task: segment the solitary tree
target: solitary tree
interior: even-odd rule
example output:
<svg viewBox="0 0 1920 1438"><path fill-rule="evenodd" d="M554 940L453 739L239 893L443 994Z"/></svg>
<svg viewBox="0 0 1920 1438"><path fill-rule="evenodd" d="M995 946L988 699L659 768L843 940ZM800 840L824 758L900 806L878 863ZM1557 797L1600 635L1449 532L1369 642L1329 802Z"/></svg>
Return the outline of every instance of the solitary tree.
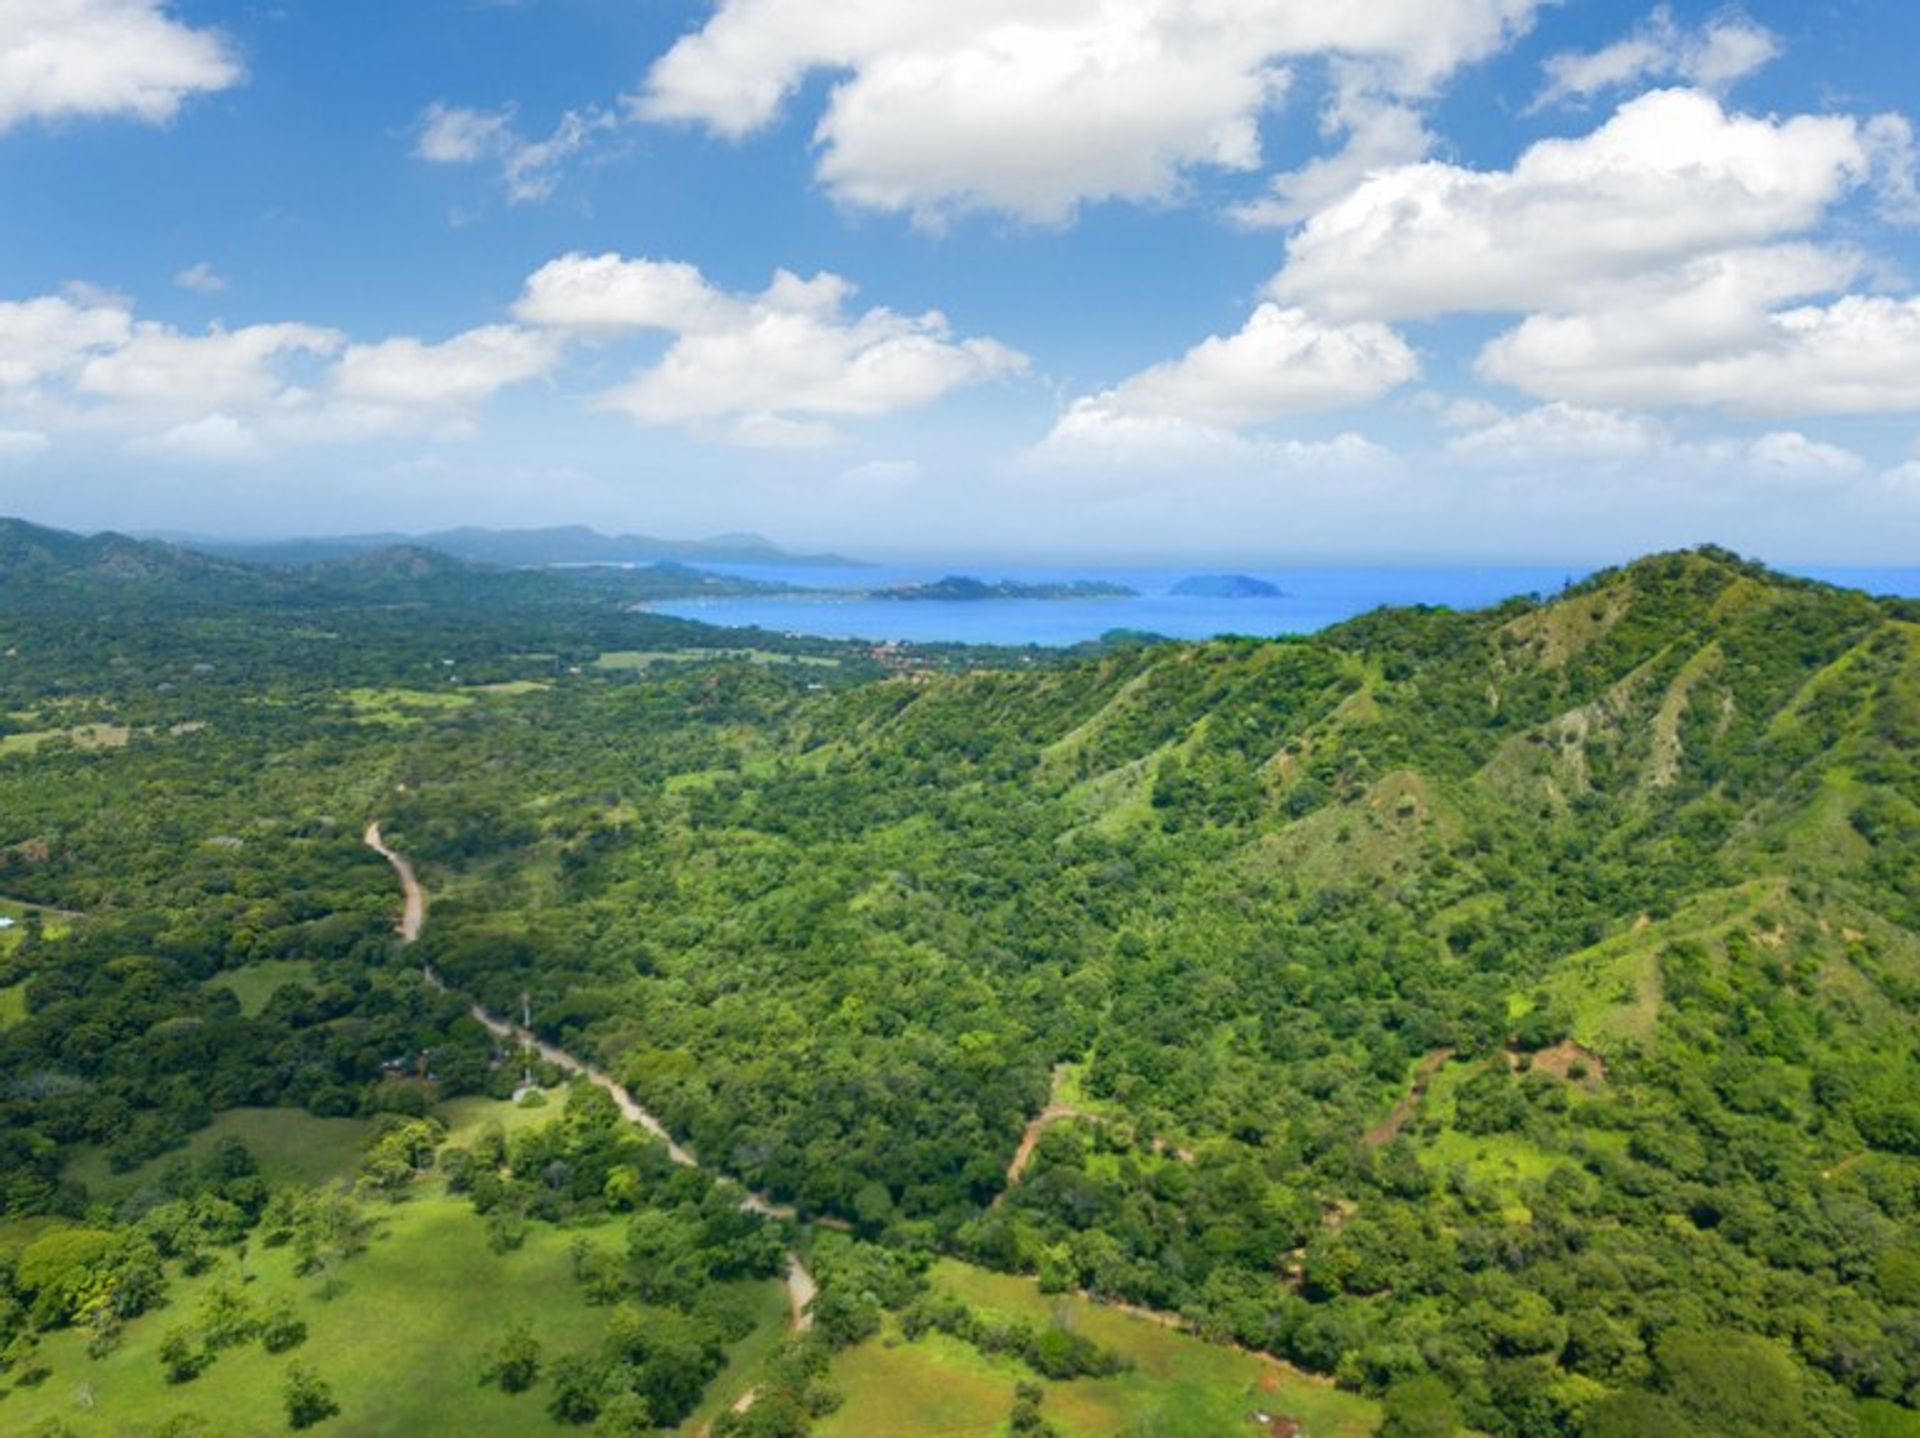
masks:
<svg viewBox="0 0 1920 1438"><path fill-rule="evenodd" d="M339 1408L333 1397L330 1386L311 1369L300 1365L295 1365L288 1370L283 1392L290 1425L294 1429L305 1429L338 1413Z"/></svg>
<svg viewBox="0 0 1920 1438"><path fill-rule="evenodd" d="M538 1375L540 1364L540 1346L526 1323L522 1321L514 1326L493 1348L483 1373L483 1382L497 1385L506 1393L520 1393L531 1387Z"/></svg>
<svg viewBox="0 0 1920 1438"><path fill-rule="evenodd" d="M199 1376L211 1362L212 1355L201 1341L197 1332L190 1327L176 1326L165 1333L159 1348L159 1355L167 1381L172 1384L185 1383Z"/></svg>
<svg viewBox="0 0 1920 1438"><path fill-rule="evenodd" d="M281 1353L296 1347L306 1339L308 1330L306 1323L288 1299L280 1298L268 1306L260 1322L260 1335L263 1346L269 1353Z"/></svg>

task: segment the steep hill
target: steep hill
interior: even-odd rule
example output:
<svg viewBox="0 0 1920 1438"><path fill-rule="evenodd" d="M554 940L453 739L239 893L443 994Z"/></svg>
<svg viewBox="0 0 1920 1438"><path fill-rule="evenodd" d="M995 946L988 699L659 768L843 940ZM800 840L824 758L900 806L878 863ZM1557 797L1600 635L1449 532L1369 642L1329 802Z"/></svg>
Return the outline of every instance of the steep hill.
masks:
<svg viewBox="0 0 1920 1438"><path fill-rule="evenodd" d="M1728 1433L1699 1408L1699 1352L1718 1353L1789 1409L1780 1431L1849 1433L1848 1397L1920 1398L1908 1262L1920 1264L1920 1073L1913 1043L1920 992L1920 631L1912 606L1781 577L1714 550L1652 557L1554 596L1479 612L1381 611L1305 641L1156 646L1053 671L875 686L760 729L735 761L637 806L644 843L623 845L590 800L491 877L557 862L570 896L518 933L562 926L607 938L531 961L553 1033L600 1048L701 1152L734 1154L746 1179L905 1243L933 1237L973 1257L1189 1317L1390 1397L1397 1380L1436 1374L1474 1425L1503 1434L1597 1431L1650 1403L1677 1432ZM1062 1062L1087 1121L1050 1124L1018 1186L1000 1194L1008 1158ZM506 1002L528 970L491 968L477 915L462 980ZM616 932L651 935L641 975ZM564 779L535 761L542 793Z"/></svg>

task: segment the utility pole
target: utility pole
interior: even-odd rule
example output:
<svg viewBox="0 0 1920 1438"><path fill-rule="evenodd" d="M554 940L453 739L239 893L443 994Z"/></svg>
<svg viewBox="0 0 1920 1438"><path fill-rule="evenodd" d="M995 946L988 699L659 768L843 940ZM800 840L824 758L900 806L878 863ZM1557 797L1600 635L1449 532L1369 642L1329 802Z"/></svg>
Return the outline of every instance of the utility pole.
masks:
<svg viewBox="0 0 1920 1438"><path fill-rule="evenodd" d="M533 1039L531 1025L531 1001L530 992L524 991L521 996L523 1040L523 1088L529 1090L533 1087L531 1064L533 1049Z"/></svg>

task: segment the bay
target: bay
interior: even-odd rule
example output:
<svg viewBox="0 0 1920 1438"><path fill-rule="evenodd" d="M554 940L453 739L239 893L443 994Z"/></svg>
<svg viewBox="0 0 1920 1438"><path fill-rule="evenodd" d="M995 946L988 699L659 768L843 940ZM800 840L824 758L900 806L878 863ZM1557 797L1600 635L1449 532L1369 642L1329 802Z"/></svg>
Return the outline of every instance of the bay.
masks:
<svg viewBox="0 0 1920 1438"><path fill-rule="evenodd" d="M1517 595L1552 595L1591 571L1578 565L1404 566L1004 565L958 559L942 562L848 568L775 565L706 565L713 573L822 591L818 594L703 598L649 604L651 611L717 625L758 628L778 633L884 642L1065 646L1092 640L1116 630L1133 630L1186 640L1233 634L1267 637L1314 632L1383 606L1429 605L1463 609L1483 607ZM1032 584L1090 580L1121 584L1137 591L1137 597L1047 600L909 601L848 596L853 591L933 581L949 575ZM1920 597L1920 567L1877 568L1807 567L1790 571L1877 593ZM1284 594L1276 598L1219 598L1175 595L1170 591L1183 578L1206 573L1240 573L1276 585Z"/></svg>

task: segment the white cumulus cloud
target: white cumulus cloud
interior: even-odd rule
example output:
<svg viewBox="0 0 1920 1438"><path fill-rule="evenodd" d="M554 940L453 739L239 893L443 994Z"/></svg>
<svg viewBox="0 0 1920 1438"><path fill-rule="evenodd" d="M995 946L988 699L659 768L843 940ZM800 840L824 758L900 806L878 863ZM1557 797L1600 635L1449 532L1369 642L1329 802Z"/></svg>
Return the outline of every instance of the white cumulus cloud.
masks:
<svg viewBox="0 0 1920 1438"><path fill-rule="evenodd" d="M816 130L821 181L845 203L936 219L956 210L995 209L1038 222L1062 222L1082 201L1166 199L1194 167L1249 171L1261 164L1260 122L1285 93L1291 61L1321 55L1370 67L1369 89L1423 96L1460 66L1494 52L1529 24L1541 0L1378 0L1338 6L1319 0L1008 0L851 0L825 7L810 0L720 0L711 19L656 62L631 108L646 120L693 122L735 139L771 125L806 78L821 71L836 77Z"/></svg>
<svg viewBox="0 0 1920 1438"><path fill-rule="evenodd" d="M120 116L158 124L171 120L190 96L228 89L240 81L243 70L226 42L215 32L191 27L173 18L164 0L0 0L0 134L25 121Z"/></svg>
<svg viewBox="0 0 1920 1438"><path fill-rule="evenodd" d="M29 387L71 369L89 355L116 348L130 339L133 324L131 311L119 302L88 297L45 296L21 301L0 301L0 389Z"/></svg>
<svg viewBox="0 0 1920 1438"><path fill-rule="evenodd" d="M1209 337L1178 358L1151 367L1072 407L1062 422L1084 427L1095 415L1138 422L1168 420L1215 429L1233 429L1260 425L1288 416L1359 404L1376 398L1419 374L1418 360L1406 343L1387 326L1370 322L1335 326L1316 321L1303 311L1270 303L1259 306L1237 334Z"/></svg>
<svg viewBox="0 0 1920 1438"><path fill-rule="evenodd" d="M710 284L696 266L684 262L628 258L613 252L596 256L574 253L548 263L530 277L513 313L521 322L587 335L612 335L646 329L685 331L708 329L736 321L745 313L745 301L728 296Z"/></svg>
<svg viewBox="0 0 1920 1438"><path fill-rule="evenodd" d="M1362 90L1338 93L1321 117L1322 134L1346 137L1340 149L1273 178L1264 197L1235 207L1231 214L1242 223L1254 226L1291 226L1339 199L1372 175L1423 159L1437 142L1419 108Z"/></svg>
<svg viewBox="0 0 1920 1438"><path fill-rule="evenodd" d="M1850 292L1870 270L1860 251L1820 236L1837 204L1871 186L1886 212L1910 204L1914 193L1912 130L1900 116L1743 116L1697 90L1664 90L1632 99L1590 134L1535 143L1507 170L1482 171L1436 162L1381 171L1309 219L1291 239L1286 265L1268 286L1271 296L1319 316L1346 321L1407 319L1475 312L1524 316L1482 347L1477 372L1538 397L1596 409L1693 406L1770 416L1897 412L1920 404L1920 301Z"/></svg>
<svg viewBox="0 0 1920 1438"><path fill-rule="evenodd" d="M129 302L77 288L68 294L0 303L0 422L27 418L37 426L123 434L131 452L164 458L212 462L249 458L281 445L343 442L404 433L454 436L469 430L474 412L503 388L549 374L564 352L562 335L509 324L482 326L437 343L408 336L357 344L337 330L293 321L196 332L135 318Z"/></svg>
<svg viewBox="0 0 1920 1438"><path fill-rule="evenodd" d="M925 405L960 387L1025 370L1026 357L992 339L958 338L939 311L908 316L883 307L850 313L851 283L828 272L806 279L781 270L760 294L722 292L690 266L644 259L572 254L552 262L530 277L514 312L520 321L601 338L641 330L665 331L673 337L662 357L601 397L600 404L650 426L730 421L734 437L748 443L819 441L831 436L821 423L837 418L884 415Z"/></svg>
<svg viewBox="0 0 1920 1438"><path fill-rule="evenodd" d="M547 374L559 358L560 347L554 336L507 324L473 329L436 344L409 337L396 337L379 343L348 346L332 374L332 387L343 398L374 405L427 409L468 408L485 401L504 388Z"/></svg>
<svg viewBox="0 0 1920 1438"><path fill-rule="evenodd" d="M1290 242L1287 264L1271 285L1274 297L1345 317L1402 318L1465 311L1524 310L1585 303L1597 286L1630 280L1712 252L1806 231L1874 172L1863 125L1848 116L1758 118L1729 113L1708 94L1674 89L1637 97L1590 135L1539 142L1524 152L1510 171L1480 171L1442 163L1415 164L1379 173L1309 220Z"/></svg>
<svg viewBox="0 0 1920 1438"><path fill-rule="evenodd" d="M302 323L259 324L231 330L215 328L204 334L188 334L158 323L138 322L124 343L84 359L72 377L72 387L78 394L135 408L167 412L194 412L271 403L288 387L283 363L298 356L327 356L337 351L343 341L338 332Z"/></svg>
<svg viewBox="0 0 1920 1438"><path fill-rule="evenodd" d="M1487 347L1479 361L1483 373L1534 394L1592 404L1711 407L1760 416L1893 413L1920 409L1920 300L1851 294L1826 305L1802 305L1776 311L1752 311L1709 347L1688 343L1687 335L1662 333L1646 314L1631 311L1531 318Z"/></svg>

